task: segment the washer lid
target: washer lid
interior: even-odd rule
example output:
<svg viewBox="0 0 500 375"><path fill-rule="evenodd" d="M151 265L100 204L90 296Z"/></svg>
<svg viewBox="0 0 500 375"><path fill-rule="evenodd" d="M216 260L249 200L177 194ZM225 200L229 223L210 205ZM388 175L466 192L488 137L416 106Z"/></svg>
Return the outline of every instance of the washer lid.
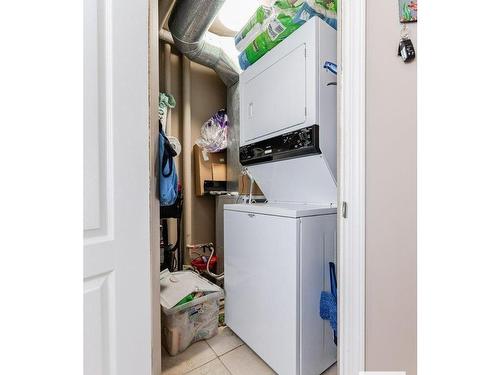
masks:
<svg viewBox="0 0 500 375"><path fill-rule="evenodd" d="M224 210L229 211L234 211L257 214L286 217L297 218L310 216L329 215L337 213L337 208L325 205L298 204L288 203L258 203L254 204L228 204L224 205Z"/></svg>

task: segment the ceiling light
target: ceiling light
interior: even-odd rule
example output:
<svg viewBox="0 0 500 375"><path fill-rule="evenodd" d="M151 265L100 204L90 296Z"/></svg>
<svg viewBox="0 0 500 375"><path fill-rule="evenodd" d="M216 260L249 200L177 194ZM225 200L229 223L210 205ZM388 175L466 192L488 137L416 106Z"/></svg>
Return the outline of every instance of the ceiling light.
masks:
<svg viewBox="0 0 500 375"><path fill-rule="evenodd" d="M219 12L218 16L221 22L228 28L235 31L239 31L246 23L253 14L257 9L260 4L261 6L261 1L257 0L226 0Z"/></svg>

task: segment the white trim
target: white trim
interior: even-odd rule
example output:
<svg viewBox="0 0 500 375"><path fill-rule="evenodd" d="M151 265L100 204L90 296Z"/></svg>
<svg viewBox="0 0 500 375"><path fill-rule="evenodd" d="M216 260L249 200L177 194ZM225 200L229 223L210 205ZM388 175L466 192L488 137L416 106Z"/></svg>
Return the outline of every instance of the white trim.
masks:
<svg viewBox="0 0 500 375"><path fill-rule="evenodd" d="M160 274L160 250L158 245L160 242L160 211L158 195L158 183L156 173L159 129L158 124L159 86L159 50L158 27L158 1L154 0L148 0L149 13L148 22L149 29L148 34L148 61L149 121L149 156L150 166L149 192L150 226L151 294L151 375L160 375L162 358L161 351L161 321L160 298L160 286L159 282Z"/></svg>
<svg viewBox="0 0 500 375"><path fill-rule="evenodd" d="M340 217L338 227L339 238L338 257L339 279L339 366L338 375L356 375L365 370L365 35L366 29L365 24L366 0L350 0L340 3L338 44L339 48L339 123L339 212L343 202L347 202L347 218Z"/></svg>

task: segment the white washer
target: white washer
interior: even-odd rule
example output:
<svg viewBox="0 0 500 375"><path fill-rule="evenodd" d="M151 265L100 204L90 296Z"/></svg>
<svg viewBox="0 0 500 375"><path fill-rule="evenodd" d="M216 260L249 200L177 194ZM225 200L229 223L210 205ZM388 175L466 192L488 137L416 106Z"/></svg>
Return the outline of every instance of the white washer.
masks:
<svg viewBox="0 0 500 375"><path fill-rule="evenodd" d="M233 204L224 206L224 239L226 250L224 265L226 282L225 317L227 325L279 375L319 375L336 361L336 347L334 343L332 330L328 322L322 320L319 314L320 291L330 290L329 261L336 262L336 208L329 206L273 203L269 204Z"/></svg>

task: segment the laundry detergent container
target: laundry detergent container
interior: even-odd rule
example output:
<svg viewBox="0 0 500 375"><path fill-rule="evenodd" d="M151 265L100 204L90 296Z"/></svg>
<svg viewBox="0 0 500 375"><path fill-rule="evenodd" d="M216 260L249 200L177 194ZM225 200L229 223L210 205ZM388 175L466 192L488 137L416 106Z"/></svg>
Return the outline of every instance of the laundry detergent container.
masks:
<svg viewBox="0 0 500 375"><path fill-rule="evenodd" d="M218 322L220 301L224 294L221 288L191 271L172 272L168 277L176 277L179 281L170 284L181 283L190 283L194 285L193 290L206 293L204 296L196 298L191 301L170 308L165 297L172 291L162 285L161 297L162 313L161 321L162 331L162 345L172 357L183 351L193 343L197 341L207 339L216 335L218 331ZM203 288L206 284L207 288Z"/></svg>

